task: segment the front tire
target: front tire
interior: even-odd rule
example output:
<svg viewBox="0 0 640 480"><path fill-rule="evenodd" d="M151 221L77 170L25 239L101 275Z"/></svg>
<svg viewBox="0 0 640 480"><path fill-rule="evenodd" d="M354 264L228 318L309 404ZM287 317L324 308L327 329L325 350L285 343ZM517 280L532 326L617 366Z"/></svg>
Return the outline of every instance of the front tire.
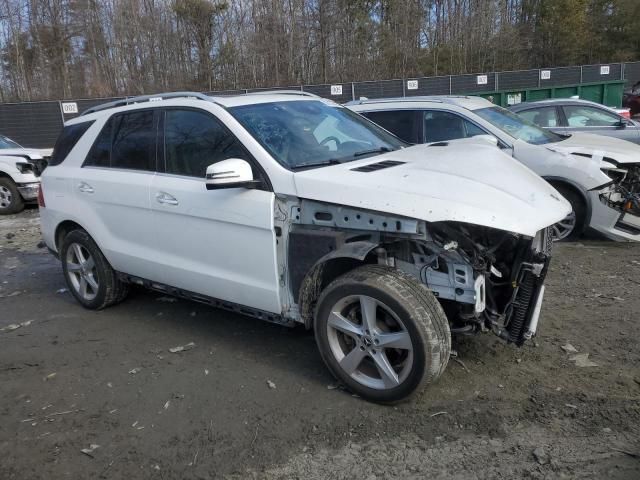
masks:
<svg viewBox="0 0 640 480"><path fill-rule="evenodd" d="M129 285L121 281L102 253L97 245L85 230L73 230L64 237L60 251L60 257L66 282L70 291L81 305L88 309L102 309L120 302L128 295Z"/></svg>
<svg viewBox="0 0 640 480"><path fill-rule="evenodd" d="M376 265L365 265L349 272L332 282L321 294L316 311L314 326L316 339L322 358L333 375L353 392L368 400L387 404L402 401L438 379L447 365L451 348L451 339L448 321L444 312L433 294L413 278L393 268Z"/></svg>
<svg viewBox="0 0 640 480"><path fill-rule="evenodd" d="M574 241L578 239L584 231L587 211L585 203L580 195L570 188L560 185L554 185L554 188L571 204L572 210L570 214L562 220L551 227L554 240L559 241Z"/></svg>
<svg viewBox="0 0 640 480"><path fill-rule="evenodd" d="M0 215L5 215L19 213L24 209L24 201L17 188L15 183L10 178L0 178Z"/></svg>

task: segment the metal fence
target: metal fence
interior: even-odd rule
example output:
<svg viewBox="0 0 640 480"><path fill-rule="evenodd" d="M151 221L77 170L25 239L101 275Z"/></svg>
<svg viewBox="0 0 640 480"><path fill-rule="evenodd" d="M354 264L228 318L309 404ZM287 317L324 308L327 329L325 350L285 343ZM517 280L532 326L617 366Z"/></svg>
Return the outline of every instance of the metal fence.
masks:
<svg viewBox="0 0 640 480"><path fill-rule="evenodd" d="M363 97L378 98L457 94L478 94L502 91L560 87L564 86L624 80L626 88L640 80L640 62L605 64L472 74L342 83L292 86L277 88L305 91L343 103ZM56 101L29 102L0 104L0 132L25 146L37 148L48 148L53 146L64 122L75 117L88 108L121 98L107 98L75 99ZM271 89L270 88L256 89L242 89L206 92L213 95L224 95L239 94Z"/></svg>

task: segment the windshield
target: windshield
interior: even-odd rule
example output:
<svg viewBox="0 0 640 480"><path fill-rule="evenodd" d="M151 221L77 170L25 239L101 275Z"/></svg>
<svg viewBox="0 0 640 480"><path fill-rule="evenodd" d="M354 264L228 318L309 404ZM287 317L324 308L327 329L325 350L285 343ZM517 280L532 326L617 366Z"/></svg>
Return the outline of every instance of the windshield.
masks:
<svg viewBox="0 0 640 480"><path fill-rule="evenodd" d="M230 108L231 113L278 162L290 169L300 169L346 162L398 149L408 145L363 117L343 107L332 106L320 101L298 100L247 105Z"/></svg>
<svg viewBox="0 0 640 480"><path fill-rule="evenodd" d="M474 113L514 138L522 140L528 143L538 145L557 142L561 141L566 138L550 131L545 130L541 128L510 111L496 106L474 110Z"/></svg>
<svg viewBox="0 0 640 480"><path fill-rule="evenodd" d="M0 135L0 149L21 148L21 146L15 142L8 138Z"/></svg>

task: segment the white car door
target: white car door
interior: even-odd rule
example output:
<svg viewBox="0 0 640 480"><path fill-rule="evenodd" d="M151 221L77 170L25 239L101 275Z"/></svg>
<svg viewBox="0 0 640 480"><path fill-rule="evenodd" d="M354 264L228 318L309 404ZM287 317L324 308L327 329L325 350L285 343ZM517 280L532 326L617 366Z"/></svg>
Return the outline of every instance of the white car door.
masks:
<svg viewBox="0 0 640 480"><path fill-rule="evenodd" d="M231 132L209 112L184 108L167 108L163 114L164 148L160 157L165 161L151 183L151 203L154 214L154 228L157 252L164 264L162 271L163 283L207 296L274 313L281 313L276 262L276 241L273 218L275 195L267 187L254 189L238 188L207 190L205 184L205 173L208 165L228 158L243 158L254 165L254 176L265 179L254 160Z"/></svg>
<svg viewBox="0 0 640 480"><path fill-rule="evenodd" d="M80 169L76 169L76 174L72 184L76 203L77 216L95 240L113 267L118 271L154 280L158 265L153 249L154 236L149 197L149 189L156 170L156 138L160 112L156 109L148 109L117 114L108 119L93 145Z"/></svg>

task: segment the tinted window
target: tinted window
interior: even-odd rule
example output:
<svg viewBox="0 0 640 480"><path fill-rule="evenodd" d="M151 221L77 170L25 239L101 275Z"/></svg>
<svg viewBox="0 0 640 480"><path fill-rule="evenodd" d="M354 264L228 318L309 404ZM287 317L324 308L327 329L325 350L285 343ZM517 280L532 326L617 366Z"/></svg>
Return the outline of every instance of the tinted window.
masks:
<svg viewBox="0 0 640 480"><path fill-rule="evenodd" d="M94 143L85 160L83 166L110 167L110 158L111 148L113 116L106 123Z"/></svg>
<svg viewBox="0 0 640 480"><path fill-rule="evenodd" d="M417 143L421 142L419 129L416 124L417 115L415 110L396 110L394 111L366 112L363 115L403 140L410 143Z"/></svg>
<svg viewBox="0 0 640 480"><path fill-rule="evenodd" d="M249 156L242 145L231 132L224 127L221 123L210 115L203 112L184 110L167 110L165 120L165 150L166 172L174 174L204 178L208 166L219 161L231 158L240 158L249 161Z"/></svg>
<svg viewBox="0 0 640 480"><path fill-rule="evenodd" d="M235 107L228 109L235 117L276 160L288 168L295 169L306 168L356 160L404 147L406 144L369 121L345 108L326 103L319 100L294 100L290 101L273 102Z"/></svg>
<svg viewBox="0 0 640 480"><path fill-rule="evenodd" d="M155 170L156 132L154 124L154 110L145 110L118 115L114 120L114 127L111 160L111 168L117 168L143 170Z"/></svg>
<svg viewBox="0 0 640 480"><path fill-rule="evenodd" d="M563 106L569 127L592 127L615 126L620 122L620 117L612 113L597 108L582 106Z"/></svg>
<svg viewBox="0 0 640 480"><path fill-rule="evenodd" d="M540 107L542 108L529 109L525 111L518 112L519 115L526 120L538 126L545 128L559 126L557 111L555 107Z"/></svg>
<svg viewBox="0 0 640 480"><path fill-rule="evenodd" d="M437 142L472 137L478 135L486 134L487 133L471 122L456 114L450 112L440 111L424 111L424 120L425 143Z"/></svg>
<svg viewBox="0 0 640 480"><path fill-rule="evenodd" d="M94 122L92 121L74 124L64 127L62 132L58 138L54 147L52 155L48 162L48 165L53 166L61 164L82 136Z"/></svg>

